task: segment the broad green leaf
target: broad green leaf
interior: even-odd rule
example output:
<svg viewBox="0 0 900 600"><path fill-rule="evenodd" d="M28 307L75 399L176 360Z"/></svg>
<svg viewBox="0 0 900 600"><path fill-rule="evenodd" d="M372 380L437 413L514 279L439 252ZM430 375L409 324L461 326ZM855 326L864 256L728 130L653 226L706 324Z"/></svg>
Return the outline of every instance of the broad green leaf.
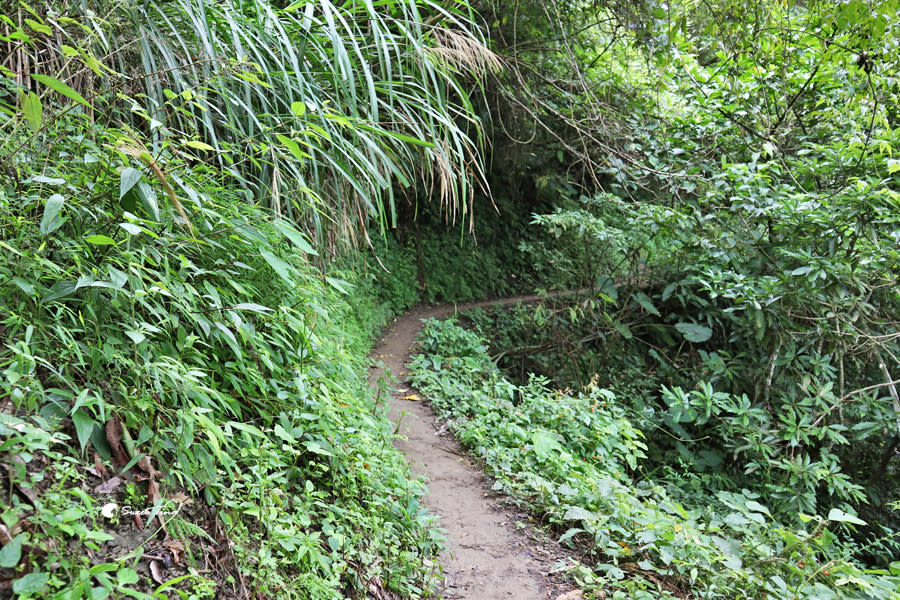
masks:
<svg viewBox="0 0 900 600"><path fill-rule="evenodd" d="M231 308L239 310L247 310L255 312L264 313L272 311L272 309L265 306L253 303L238 303Z"/></svg>
<svg viewBox="0 0 900 600"><path fill-rule="evenodd" d="M35 294L35 289L33 285L22 279L18 277L13 277L12 280L13 283L26 294L30 296Z"/></svg>
<svg viewBox="0 0 900 600"><path fill-rule="evenodd" d="M269 251L267 250L262 250L260 254L278 275L287 283L291 285L296 284L291 273L292 270L289 264Z"/></svg>
<svg viewBox="0 0 900 600"><path fill-rule="evenodd" d="M632 339L633 335L631 331L628 326L617 319L613 319L612 322L613 327L626 339Z"/></svg>
<svg viewBox="0 0 900 600"><path fill-rule="evenodd" d="M184 142L185 145L189 147L201 150L210 151L215 151L215 148L212 146L203 142L196 140L189 140Z"/></svg>
<svg viewBox="0 0 900 600"><path fill-rule="evenodd" d="M597 514L576 505L570 505L567 509L563 517L564 520L571 521L595 521L597 518Z"/></svg>
<svg viewBox="0 0 900 600"><path fill-rule="evenodd" d="M120 223L119 226L124 229L129 233L133 235L139 235L144 231L140 227L132 223L124 223Z"/></svg>
<svg viewBox="0 0 900 600"><path fill-rule="evenodd" d="M548 458L557 450L562 447L554 434L546 430L540 429L534 432L532 436L532 441L536 454L543 458Z"/></svg>
<svg viewBox="0 0 900 600"><path fill-rule="evenodd" d="M330 452L324 449L318 442L312 441L307 441L303 443L307 450L316 454L328 456L333 456Z"/></svg>
<svg viewBox="0 0 900 600"><path fill-rule="evenodd" d="M305 115L307 108L304 102L295 101L291 103L291 110L296 116L301 117Z"/></svg>
<svg viewBox="0 0 900 600"><path fill-rule="evenodd" d="M95 426L95 420L87 411L79 409L74 412L71 417L74 424L82 452L83 452Z"/></svg>
<svg viewBox="0 0 900 600"><path fill-rule="evenodd" d="M648 296L641 292L637 292L634 297L640 306L649 313L657 316L661 316L659 312L653 304L651 300Z"/></svg>
<svg viewBox="0 0 900 600"><path fill-rule="evenodd" d="M120 586L130 585L139 582L139 577L137 571L131 568L123 567L117 573L117 581Z"/></svg>
<svg viewBox="0 0 900 600"><path fill-rule="evenodd" d="M33 594L40 592L49 579L49 574L42 572L31 572L14 581L12 586L13 592L20 595Z"/></svg>
<svg viewBox="0 0 900 600"><path fill-rule="evenodd" d="M318 255L317 251L310 244L301 233L297 231L282 221L276 221L272 225L302 251L308 254Z"/></svg>
<svg viewBox="0 0 900 600"><path fill-rule="evenodd" d="M62 195L58 194L53 194L46 202L42 220L40 226L40 232L45 235L51 233L60 227L64 221L60 216L60 212L64 204L64 199Z"/></svg>
<svg viewBox="0 0 900 600"><path fill-rule="evenodd" d="M675 327L684 337L688 341L696 343L701 343L707 341L712 335L712 329L702 325L684 322L680 322L675 325Z"/></svg>
<svg viewBox="0 0 900 600"><path fill-rule="evenodd" d="M92 235L86 236L85 240L89 243L96 245L114 245L117 243L113 239L107 236L100 234L96 234Z"/></svg>
<svg viewBox="0 0 900 600"><path fill-rule="evenodd" d="M43 175L36 175L26 180L31 182L44 184L57 187L61 185L65 184L65 179L57 177L51 177Z"/></svg>
<svg viewBox="0 0 900 600"><path fill-rule="evenodd" d="M275 435L287 443L292 444L296 441L295 438L280 425L276 424L273 431L274 431Z"/></svg>
<svg viewBox="0 0 900 600"><path fill-rule="evenodd" d="M49 293L41 299L43 304L45 303L68 296L74 293L76 289L75 287L76 283L70 280L63 280L57 282L50 287Z"/></svg>
<svg viewBox="0 0 900 600"><path fill-rule="evenodd" d="M866 525L866 522L837 508L832 508L829 513L827 519L834 522L845 522L860 525Z"/></svg>
<svg viewBox="0 0 900 600"><path fill-rule="evenodd" d="M771 514L767 507L753 500L748 500L745 505L748 510L763 513L769 515Z"/></svg>
<svg viewBox="0 0 900 600"><path fill-rule="evenodd" d="M736 512L734 512L727 515L724 520L727 524L735 528L739 528L750 523L750 520L745 517L741 514Z"/></svg>
<svg viewBox="0 0 900 600"><path fill-rule="evenodd" d="M120 192L119 197L120 199L140 181L142 175L140 171L131 167L125 167L120 174Z"/></svg>
<svg viewBox="0 0 900 600"><path fill-rule="evenodd" d="M131 329L123 331L135 344L139 344L146 340L146 335L142 332L138 330Z"/></svg>
<svg viewBox="0 0 900 600"><path fill-rule="evenodd" d="M159 205L155 190L147 182L139 181L132 191L134 191L153 221L159 222L161 217Z"/></svg>
<svg viewBox="0 0 900 600"><path fill-rule="evenodd" d="M41 129L42 121L42 105L38 96L33 92L20 91L20 98L22 111L33 132L36 133Z"/></svg>
<svg viewBox="0 0 900 600"><path fill-rule="evenodd" d="M79 93L66 84L59 80L44 74L32 73L31 77L53 89L64 96L81 104L89 108L92 106Z"/></svg>
<svg viewBox="0 0 900 600"><path fill-rule="evenodd" d="M47 25L25 17L24 22L34 31L48 36L52 34L51 28Z"/></svg>
<svg viewBox="0 0 900 600"><path fill-rule="evenodd" d="M7 568L13 568L18 564L21 558L22 548L22 536L20 535L14 538L0 549L0 567Z"/></svg>

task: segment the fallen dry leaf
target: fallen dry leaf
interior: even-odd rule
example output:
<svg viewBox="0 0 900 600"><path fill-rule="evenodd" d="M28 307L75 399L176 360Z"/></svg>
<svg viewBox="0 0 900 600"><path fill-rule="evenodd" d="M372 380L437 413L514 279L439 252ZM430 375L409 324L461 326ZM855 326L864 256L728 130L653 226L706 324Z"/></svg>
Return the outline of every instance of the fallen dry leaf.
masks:
<svg viewBox="0 0 900 600"><path fill-rule="evenodd" d="M391 597L385 589L383 584L378 577L374 577L368 581L367 589L374 599L379 600L391 600Z"/></svg>
<svg viewBox="0 0 900 600"><path fill-rule="evenodd" d="M6 525L0 524L0 544L5 545L13 540L9 530Z"/></svg>
<svg viewBox="0 0 900 600"><path fill-rule="evenodd" d="M137 463L140 468L148 474L152 478L157 478L161 473L155 469L152 465L150 461L150 457L145 455Z"/></svg>
<svg viewBox="0 0 900 600"><path fill-rule="evenodd" d="M410 394L402 397L403 400L414 401L418 401L422 399L416 394Z"/></svg>
<svg viewBox="0 0 900 600"><path fill-rule="evenodd" d="M124 467L129 461L128 457L122 444L122 426L120 421L116 418L108 420L105 427L107 440L116 460L120 467Z"/></svg>
<svg viewBox="0 0 900 600"><path fill-rule="evenodd" d="M151 505L155 505L157 501L161 499L161 495L159 489L159 483L154 479L150 479L148 483L148 498Z"/></svg>
<svg viewBox="0 0 900 600"><path fill-rule="evenodd" d="M170 499L179 504L187 505L192 503L194 501L189 497L181 492L177 492L170 496Z"/></svg>
<svg viewBox="0 0 900 600"><path fill-rule="evenodd" d="M158 562L155 560L151 560L149 566L152 578L155 582L159 584L163 584L165 580L162 575Z"/></svg>
<svg viewBox="0 0 900 600"><path fill-rule="evenodd" d="M117 477L114 477L96 486L94 489L95 492L105 494L111 493L118 489L122 482L121 478Z"/></svg>
<svg viewBox="0 0 900 600"><path fill-rule="evenodd" d="M105 466L102 462L99 455L95 451L94 456L94 468L95 472L100 479L105 479L107 476L107 470Z"/></svg>
<svg viewBox="0 0 900 600"><path fill-rule="evenodd" d="M184 545L181 541L173 539L167 539L163 541L163 546L168 549L169 549L172 555L174 563L180 565L181 563L180 557L184 555L185 551Z"/></svg>

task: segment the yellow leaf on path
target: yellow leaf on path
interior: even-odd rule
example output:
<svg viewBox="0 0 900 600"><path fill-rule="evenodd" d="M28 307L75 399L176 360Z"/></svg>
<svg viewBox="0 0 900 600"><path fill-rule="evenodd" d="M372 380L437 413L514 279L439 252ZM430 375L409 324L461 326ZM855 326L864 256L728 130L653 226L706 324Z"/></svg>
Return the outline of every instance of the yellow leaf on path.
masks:
<svg viewBox="0 0 900 600"><path fill-rule="evenodd" d="M414 401L418 401L422 399L417 395L415 394L410 394L402 397L403 400Z"/></svg>

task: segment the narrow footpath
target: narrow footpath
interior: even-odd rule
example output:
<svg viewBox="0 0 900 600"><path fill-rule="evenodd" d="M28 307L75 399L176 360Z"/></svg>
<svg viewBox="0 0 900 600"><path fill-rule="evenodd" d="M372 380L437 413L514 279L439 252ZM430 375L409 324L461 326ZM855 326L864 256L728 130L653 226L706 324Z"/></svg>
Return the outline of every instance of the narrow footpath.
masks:
<svg viewBox="0 0 900 600"><path fill-rule="evenodd" d="M446 533L449 551L440 557L445 575L443 598L447 600L534 600L550 598L581 598L578 592L565 593L568 588L555 581L548 573L560 557L558 546L545 547L516 527L512 509L497 506L496 498L492 498L484 475L449 434L441 435L437 416L428 404L418 400L420 396L404 384L407 363L423 318L448 316L457 310L538 300L537 295L507 299L413 309L395 321L372 352L378 366L370 372L369 383L373 388L384 374L381 363L401 382L392 393L390 401L391 417L405 438L397 444L409 461L412 471L426 479L428 487L425 503L431 512L439 516L439 521Z"/></svg>

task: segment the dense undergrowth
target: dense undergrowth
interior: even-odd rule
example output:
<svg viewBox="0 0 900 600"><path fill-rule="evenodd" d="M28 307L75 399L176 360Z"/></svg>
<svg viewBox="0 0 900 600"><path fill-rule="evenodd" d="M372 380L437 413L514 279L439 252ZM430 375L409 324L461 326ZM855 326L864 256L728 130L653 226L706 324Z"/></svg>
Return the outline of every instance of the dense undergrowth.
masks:
<svg viewBox="0 0 900 600"><path fill-rule="evenodd" d="M0 596L24 598L351 598L372 595L428 596L440 571L432 560L442 543L420 501L422 490L393 444L382 397L370 392L365 374L369 345L392 309L378 300L346 229L387 226L394 184L409 186L409 175L432 176L419 151L449 170L455 158L472 157L468 138L442 110L465 114L454 103L435 99L427 85L406 89L413 71L432 74L441 94L461 67L444 63L434 37L396 28L401 19L437 5L406 3L398 11L363 3L298 12L257 2L251 8L236 4L103 5L104 15L70 6L27 7L2 16L3 46L12 52L0 63L0 383L3 493L0 502ZM361 59L361 39L328 37L349 27L360 35L361 14L370 18L365 34L390 38L395 58L350 84L337 75L345 60ZM256 37L290 45L302 36L319 51L286 81L285 52L261 44L255 57L230 53ZM407 103L433 103L425 120L395 119L397 127L382 127L376 115L409 110ZM443 209L466 211L463 179L446 187ZM357 85L396 92L374 107L359 99ZM438 14L464 38L464 18L440 8ZM454 150L418 139L424 130L435 134ZM336 79L325 80L323 64L332 62ZM128 26L146 33L133 46Z"/></svg>
<svg viewBox="0 0 900 600"><path fill-rule="evenodd" d="M5 475L2 532L8 537L0 558L3 576L19 597L87 598L167 596L166 588L179 588L184 598L243 596L248 593L303 598L344 598L375 586L416 596L429 586L430 561L440 544L418 503L421 487L408 479L407 466L391 443L391 430L363 375L367 350L381 319L370 291L350 273L322 272L308 265L313 249L302 234L241 201L223 173L171 157L155 178L118 150L115 130L90 135L81 116L57 120L52 136L22 141L35 154L17 188L7 186L0 193L3 258L0 269L2 349L3 448L14 460ZM156 189L175 186L190 217L190 226L166 200L155 201ZM120 530L141 527L148 533L136 547L109 546ZM160 556L159 542L176 549L167 565L148 573L144 554ZM211 506L212 516L201 519L190 504ZM122 509L144 510L142 524Z"/></svg>
<svg viewBox="0 0 900 600"><path fill-rule="evenodd" d="M512 18L497 8L494 30L524 66L501 94L519 135L533 140L516 165L519 174L530 171L537 190L557 196L551 210L533 210L532 223L555 238L522 244L540 268L588 288L577 300L474 317L503 368L522 385L533 371L552 380L557 387L579 389L591 384L612 390L647 442L645 472L658 482L670 482L698 504L715 501L715 493L751 490L781 523L799 527L801 515L826 514L834 507L866 518L844 537L858 561L887 570L899 554L900 420L898 321L898 161L898 3L888 0L823 3L724 2L671 2L642 11L615 2L564 7L524 1Z"/></svg>
<svg viewBox="0 0 900 600"><path fill-rule="evenodd" d="M686 597L736 599L780 598L786 599L900 598L900 562L881 569L867 568L858 556L864 552L847 534L865 521L833 505L817 513L786 514L775 512L765 497L752 489L728 490L692 471L659 470L648 458L649 436L635 425L632 407L609 390L592 384L580 392L553 390L547 377L533 376L521 386L511 382L494 366L483 338L451 321L428 321L420 337L422 353L415 358L411 380L427 395L461 440L485 464L496 480L495 489L506 491L526 502L560 534L560 540L582 551L582 563L570 571L584 588L604 598L635 598Z"/></svg>

